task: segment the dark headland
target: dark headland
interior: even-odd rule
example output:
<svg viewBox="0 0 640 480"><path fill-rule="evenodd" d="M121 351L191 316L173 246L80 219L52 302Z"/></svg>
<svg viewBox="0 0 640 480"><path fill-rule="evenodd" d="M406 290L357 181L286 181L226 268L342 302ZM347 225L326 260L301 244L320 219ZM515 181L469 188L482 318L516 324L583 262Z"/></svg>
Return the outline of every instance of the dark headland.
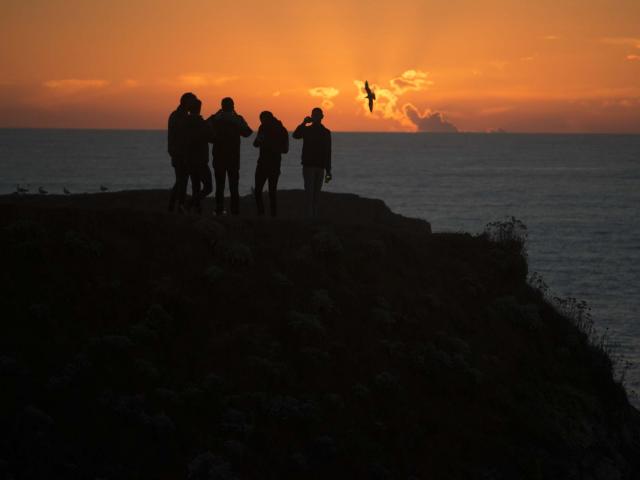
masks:
<svg viewBox="0 0 640 480"><path fill-rule="evenodd" d="M0 380L0 479L336 479L640 479L640 417L613 376L610 357L577 326L579 319L563 316L527 283L528 267L520 243L464 234L432 234L428 223L394 214L381 201L324 192L318 222L303 220L301 191L280 192L280 219L256 218L251 197L242 198L240 218L165 214L166 191L147 191L65 196L0 196Z"/></svg>

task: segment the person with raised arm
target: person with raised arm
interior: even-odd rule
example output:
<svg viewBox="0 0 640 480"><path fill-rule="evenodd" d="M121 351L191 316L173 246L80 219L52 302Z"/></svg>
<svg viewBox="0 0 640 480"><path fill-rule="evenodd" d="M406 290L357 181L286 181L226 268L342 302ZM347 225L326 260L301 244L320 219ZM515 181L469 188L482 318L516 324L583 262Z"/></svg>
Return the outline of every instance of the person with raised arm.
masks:
<svg viewBox="0 0 640 480"><path fill-rule="evenodd" d="M323 181L327 183L332 179L331 168L331 132L322 123L324 116L322 109L317 107L312 110L311 116L306 117L293 133L293 138L303 140L302 155L303 174L306 203L306 215L312 218L318 215L318 203Z"/></svg>

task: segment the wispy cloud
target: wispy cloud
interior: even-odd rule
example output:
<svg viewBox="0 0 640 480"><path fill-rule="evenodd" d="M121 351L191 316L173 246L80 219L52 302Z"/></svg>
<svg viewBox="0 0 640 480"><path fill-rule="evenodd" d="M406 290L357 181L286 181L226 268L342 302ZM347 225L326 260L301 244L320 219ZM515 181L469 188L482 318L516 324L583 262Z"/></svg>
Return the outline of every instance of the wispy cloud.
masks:
<svg viewBox="0 0 640 480"><path fill-rule="evenodd" d="M44 82L43 85L48 88L70 92L89 89L101 89L106 87L110 84L108 81L101 79L63 79L59 80L49 80Z"/></svg>
<svg viewBox="0 0 640 480"><path fill-rule="evenodd" d="M601 42L609 45L632 46L636 48L640 49L640 38L636 37L605 37L600 39Z"/></svg>
<svg viewBox="0 0 640 480"><path fill-rule="evenodd" d="M339 95L340 91L334 87L316 87L308 89L308 93L313 97L317 97L322 98L322 104L323 108L328 109L333 108L334 104L332 99Z"/></svg>
<svg viewBox="0 0 640 480"><path fill-rule="evenodd" d="M497 60L489 62L489 65L497 70L502 71L503 71L508 64L508 62L500 60Z"/></svg>
<svg viewBox="0 0 640 480"><path fill-rule="evenodd" d="M542 39L549 41L553 41L561 39L560 38L560 37L556 35L547 35L542 37Z"/></svg>
<svg viewBox="0 0 640 480"><path fill-rule="evenodd" d="M409 91L419 91L433 84L432 80L428 80L428 73L418 70L411 69L406 71L399 76L390 80L390 84L393 90L396 95L401 95Z"/></svg>
<svg viewBox="0 0 640 480"><path fill-rule="evenodd" d="M630 61L640 61L640 55L631 54L626 56L626 59Z"/></svg>
<svg viewBox="0 0 640 480"><path fill-rule="evenodd" d="M178 76L178 82L185 87L198 87L219 86L238 79L238 77L236 76L221 75L209 73L188 73Z"/></svg>
<svg viewBox="0 0 640 480"><path fill-rule="evenodd" d="M122 83L123 86L129 88L136 88L140 86L141 86L141 82L139 80L128 78L130 79L125 79Z"/></svg>

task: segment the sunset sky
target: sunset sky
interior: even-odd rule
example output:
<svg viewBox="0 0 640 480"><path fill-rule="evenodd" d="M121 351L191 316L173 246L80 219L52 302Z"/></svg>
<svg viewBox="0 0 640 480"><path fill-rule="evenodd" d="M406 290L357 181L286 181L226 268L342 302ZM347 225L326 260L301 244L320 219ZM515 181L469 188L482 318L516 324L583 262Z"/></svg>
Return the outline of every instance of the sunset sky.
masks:
<svg viewBox="0 0 640 480"><path fill-rule="evenodd" d="M182 91L194 91L203 101L204 114L214 113L222 96L233 96L238 110L255 128L260 110L271 109L291 130L313 106L324 105L327 125L335 131L438 131L456 128L461 131L558 132L640 132L640 0L538 0L529 2L510 0L283 1L273 2L250 0L231 2L192 0L2 0L0 20L0 127L159 128L163 128ZM372 115L367 110L361 83L367 78L380 98Z"/></svg>

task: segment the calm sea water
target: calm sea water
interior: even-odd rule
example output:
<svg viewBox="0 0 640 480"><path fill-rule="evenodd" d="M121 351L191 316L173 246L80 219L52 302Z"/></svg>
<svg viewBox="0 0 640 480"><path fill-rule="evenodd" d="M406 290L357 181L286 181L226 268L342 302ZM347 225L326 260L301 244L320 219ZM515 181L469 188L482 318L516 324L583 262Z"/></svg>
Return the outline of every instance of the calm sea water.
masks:
<svg viewBox="0 0 640 480"><path fill-rule="evenodd" d="M640 136L607 135L417 134L335 133L334 138L334 180L326 189L382 199L396 212L429 220L434 230L480 232L488 222L512 215L523 221L529 228L529 258L532 271L540 272L555 294L583 299L591 305L593 318L601 331L608 329L612 340L620 345L619 352L635 364L627 374L628 389L640 391L640 202ZM102 183L112 190L166 188L173 182L164 131L16 130L0 129L0 193L13 193L17 184L29 184L34 191L41 185L52 193L61 193L64 186L73 192L96 192ZM301 188L300 143L294 140L289 154L284 159L280 188ZM241 174L241 193L249 193L258 152L244 140Z"/></svg>

